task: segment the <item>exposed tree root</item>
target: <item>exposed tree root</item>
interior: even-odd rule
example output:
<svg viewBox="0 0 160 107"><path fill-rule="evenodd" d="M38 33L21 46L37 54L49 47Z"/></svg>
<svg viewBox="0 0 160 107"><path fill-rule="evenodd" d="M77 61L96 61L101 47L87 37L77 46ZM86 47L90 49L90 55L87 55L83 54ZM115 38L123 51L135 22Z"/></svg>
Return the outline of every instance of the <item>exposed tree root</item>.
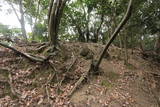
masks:
<svg viewBox="0 0 160 107"><path fill-rule="evenodd" d="M76 59L73 53L72 56L73 54L73 61L69 67L68 67L66 72L70 72L74 66L77 61L77 57ZM60 87L61 85L65 79L65 75L66 77L65 73L63 78L59 83Z"/></svg>
<svg viewBox="0 0 160 107"><path fill-rule="evenodd" d="M19 98L21 97L21 94L16 91L13 85L13 83L11 74L10 72L8 76L9 78L8 84L9 83L12 94L16 97Z"/></svg>
<svg viewBox="0 0 160 107"><path fill-rule="evenodd" d="M37 57L30 55L26 53L23 53L12 47L0 42L0 45L6 48L10 49L19 55L26 58L27 59L33 62L44 62L48 60L49 59L48 56L45 60L45 58Z"/></svg>
<svg viewBox="0 0 160 107"><path fill-rule="evenodd" d="M74 55L73 54L74 59L73 57L73 61L71 65L67 68L67 72L69 72L73 67L77 61L77 57L76 59Z"/></svg>

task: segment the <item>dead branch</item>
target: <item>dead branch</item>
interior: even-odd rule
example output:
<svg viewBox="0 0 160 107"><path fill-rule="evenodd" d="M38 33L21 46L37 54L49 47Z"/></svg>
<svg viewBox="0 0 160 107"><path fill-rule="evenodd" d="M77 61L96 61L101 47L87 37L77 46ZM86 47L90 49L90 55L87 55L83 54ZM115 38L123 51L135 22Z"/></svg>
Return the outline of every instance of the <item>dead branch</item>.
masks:
<svg viewBox="0 0 160 107"><path fill-rule="evenodd" d="M68 67L66 72L72 71L71 70L77 61L77 57L76 59L73 53L73 58L74 56L73 61L69 67ZM59 83L60 87L61 85L65 79L66 74L65 73L63 78Z"/></svg>
<svg viewBox="0 0 160 107"><path fill-rule="evenodd" d="M73 61L71 64L67 69L67 72L69 72L75 64L77 61L77 57L76 59L73 53L73 58L74 56Z"/></svg>
<svg viewBox="0 0 160 107"><path fill-rule="evenodd" d="M81 83L86 79L89 74L90 70L91 72L91 68L90 66L89 70L88 70L82 74L82 75L79 79L75 84L74 86L69 93L67 97L71 97L75 91L78 87L78 85L79 87Z"/></svg>
<svg viewBox="0 0 160 107"><path fill-rule="evenodd" d="M32 56L26 53L23 53L12 47L0 42L0 45L6 48L10 49L15 52L15 53L20 55L20 56L24 57L29 60L33 62L42 62L46 61L46 59L39 57L40 58L33 56Z"/></svg>

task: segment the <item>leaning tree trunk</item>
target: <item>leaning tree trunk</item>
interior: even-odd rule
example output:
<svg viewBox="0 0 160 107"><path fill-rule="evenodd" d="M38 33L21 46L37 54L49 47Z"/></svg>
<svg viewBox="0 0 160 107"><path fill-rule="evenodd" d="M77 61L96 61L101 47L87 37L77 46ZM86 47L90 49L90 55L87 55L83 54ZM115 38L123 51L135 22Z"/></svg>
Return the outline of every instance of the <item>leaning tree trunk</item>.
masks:
<svg viewBox="0 0 160 107"><path fill-rule="evenodd" d="M105 47L98 60L96 63L91 65L91 66L93 70L93 71L97 71L99 67L99 65L100 65L103 58L107 50L111 44L118 34L123 27L127 22L129 19L131 15L132 9L132 0L130 0L127 10L127 11L124 17L118 26L115 30L108 42Z"/></svg>
<svg viewBox="0 0 160 107"><path fill-rule="evenodd" d="M79 80L76 82L74 87L73 87L68 95L68 97L72 97L71 96L77 88L86 78L90 73L88 72L92 71L96 71L99 69L97 69L99 66L101 62L103 57L105 54L105 53L110 45L113 41L117 35L126 23L128 20L131 14L132 0L130 0L129 6L128 7L127 12L123 19L119 25L116 29L112 36L111 37L108 43L107 43L105 48L100 56L99 61L98 59L98 63L94 64L94 61L92 61L91 66L87 72L83 73Z"/></svg>
<svg viewBox="0 0 160 107"><path fill-rule="evenodd" d="M157 37L154 48L156 53L159 54L160 52L160 31L157 35Z"/></svg>
<svg viewBox="0 0 160 107"><path fill-rule="evenodd" d="M50 45L53 45L55 48L58 44L58 32L59 26L63 11L65 5L67 1L68 0L51 0L50 5L48 16L48 33L50 40Z"/></svg>

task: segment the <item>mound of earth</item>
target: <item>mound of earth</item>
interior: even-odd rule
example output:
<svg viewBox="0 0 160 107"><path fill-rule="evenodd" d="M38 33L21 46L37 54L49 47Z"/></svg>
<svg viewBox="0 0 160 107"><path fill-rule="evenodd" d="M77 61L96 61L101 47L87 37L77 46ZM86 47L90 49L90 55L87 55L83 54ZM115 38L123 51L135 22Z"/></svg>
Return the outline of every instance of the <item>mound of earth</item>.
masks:
<svg viewBox="0 0 160 107"><path fill-rule="evenodd" d="M40 63L32 62L16 54L10 50L0 46L0 104L3 107L14 107L25 106L31 107L36 106L71 107L159 107L160 91L160 85L158 84L160 81L160 68L159 63L152 63L142 58L138 51L134 50L134 54L131 54L127 65L124 65L124 55L119 56L121 49L115 46L111 46L108 51L100 66L100 74L96 75L89 75L83 83L72 93L71 92L74 87L76 83L83 74L89 70L90 66L92 60L98 58L104 47L104 45L92 43L73 43L64 42L60 44L60 49L57 51L52 53L48 52L48 47L41 44L36 44L21 46L13 46L18 50L25 53L29 53L35 56L45 57L51 53L51 57L49 58L50 64L46 63ZM129 50L129 54L131 53Z"/></svg>

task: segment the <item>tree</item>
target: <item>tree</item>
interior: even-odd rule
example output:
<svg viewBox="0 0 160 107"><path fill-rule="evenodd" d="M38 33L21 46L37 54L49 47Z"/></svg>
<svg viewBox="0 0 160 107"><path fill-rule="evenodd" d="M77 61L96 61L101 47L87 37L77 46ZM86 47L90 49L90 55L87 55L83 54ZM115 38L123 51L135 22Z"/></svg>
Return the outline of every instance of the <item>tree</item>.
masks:
<svg viewBox="0 0 160 107"><path fill-rule="evenodd" d="M118 34L123 27L127 22L129 19L131 15L132 9L132 0L130 0L129 3L127 10L127 11L124 17L118 26L115 30L111 37L107 43L105 47L98 60L95 64L92 65L92 69L95 71L97 71L102 60L102 59L104 56L107 50L111 44Z"/></svg>
<svg viewBox="0 0 160 107"><path fill-rule="evenodd" d="M11 5L12 8L21 26L21 30L23 38L27 41L27 36L25 27L25 23L24 12L23 0L13 0L15 1L8 0L7 3L8 1L9 5ZM17 10L14 6L14 4L18 5L19 6L19 10L18 10L20 14L20 18L17 12Z"/></svg>
<svg viewBox="0 0 160 107"><path fill-rule="evenodd" d="M50 40L50 45L54 46L54 48L56 48L58 44L58 33L60 21L63 13L63 10L66 4L67 0L51 0L50 3L48 14L48 33Z"/></svg>

